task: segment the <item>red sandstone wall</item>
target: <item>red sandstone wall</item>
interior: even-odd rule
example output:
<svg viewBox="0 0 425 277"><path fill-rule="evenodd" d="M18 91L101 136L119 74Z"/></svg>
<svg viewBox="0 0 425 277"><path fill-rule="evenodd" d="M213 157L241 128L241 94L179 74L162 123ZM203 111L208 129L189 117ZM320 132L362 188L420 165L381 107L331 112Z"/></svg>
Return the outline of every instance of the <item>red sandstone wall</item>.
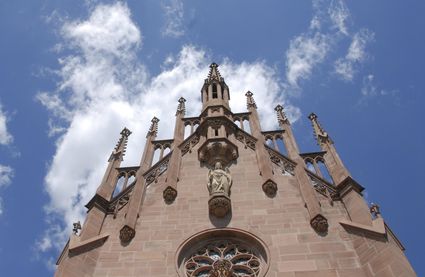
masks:
<svg viewBox="0 0 425 277"><path fill-rule="evenodd" d="M341 219L349 220L343 204L336 201L332 207L326 198L320 197L324 214L329 220L329 233L325 236L317 235L309 224L309 218L294 177L284 176L275 170L278 192L274 198L266 197L261 188L262 180L258 173L255 152L237 142L239 149L239 160L229 168L233 178L232 195L232 217L227 225L217 220L211 222L208 211L208 191L206 185L207 168L201 168L197 156L197 148L183 157L177 199L170 205L165 204L162 195L164 188L163 182L164 174L157 183L153 183L148 187L144 204L139 218L135 237L129 245L122 246L118 235L123 223L123 212L127 206L119 213L115 220L111 215L106 218L102 232L109 232L110 236L103 246L78 257L64 259L56 276L153 276L157 277L168 276L177 276L175 265L176 250L185 239L202 230L222 226L238 228L251 232L263 240L268 245L270 253L270 268L267 276L276 277L322 276L331 277L351 276L355 277L368 276L415 276L413 271L407 269L403 271L397 270L406 267L404 256L395 245L383 242L374 242L361 234L347 233L339 223ZM370 247L376 250L372 256L382 255L375 263L370 257ZM381 266L393 254L393 266ZM90 258L88 265L81 265L82 261L86 261ZM400 266L396 265L396 260L401 260Z"/></svg>

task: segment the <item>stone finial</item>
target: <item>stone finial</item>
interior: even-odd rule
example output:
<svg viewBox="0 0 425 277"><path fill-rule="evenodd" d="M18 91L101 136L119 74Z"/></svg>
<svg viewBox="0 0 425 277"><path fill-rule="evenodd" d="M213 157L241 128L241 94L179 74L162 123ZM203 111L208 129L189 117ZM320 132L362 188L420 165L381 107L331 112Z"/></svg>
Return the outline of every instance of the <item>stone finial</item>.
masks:
<svg viewBox="0 0 425 277"><path fill-rule="evenodd" d="M318 120L318 118L316 114L315 113L311 113L308 117L311 121L312 123L315 136L316 140L317 140L318 144L326 143L327 142L331 144L333 144L333 142L326 131L323 129Z"/></svg>
<svg viewBox="0 0 425 277"><path fill-rule="evenodd" d="M380 208L379 205L375 204L376 203L371 203L370 210L371 214L376 218L380 218L381 216Z"/></svg>
<svg viewBox="0 0 425 277"><path fill-rule="evenodd" d="M185 115L185 105L186 99L182 97L179 97L181 98L177 101L179 102L176 113L176 117L179 114Z"/></svg>
<svg viewBox="0 0 425 277"><path fill-rule="evenodd" d="M121 150L125 150L126 144L127 144L127 140L130 135L132 132L128 129L125 126L121 132L120 131L121 136L119 140L116 145L115 150L115 152L117 152Z"/></svg>
<svg viewBox="0 0 425 277"><path fill-rule="evenodd" d="M82 229L80 221L76 222L74 222L73 225L73 232L76 236L78 233L78 231Z"/></svg>
<svg viewBox="0 0 425 277"><path fill-rule="evenodd" d="M125 154L126 149L128 140L128 138L132 132L128 129L125 126L121 132L120 131L121 136L116 145L109 159L109 161L120 159L122 160L122 159Z"/></svg>
<svg viewBox="0 0 425 277"><path fill-rule="evenodd" d="M277 113L277 117L279 124L290 124L290 123L284 111L284 109L282 105L278 104L275 108L275 110Z"/></svg>
<svg viewBox="0 0 425 277"><path fill-rule="evenodd" d="M253 93L251 91L247 91L245 95L247 98L247 107L248 109L252 107L252 108L256 109L257 107L255 101L253 97Z"/></svg>
<svg viewBox="0 0 425 277"><path fill-rule="evenodd" d="M220 71L219 73L218 67L219 65L213 62L210 66L210 70L208 76L208 78L204 81L209 83L214 80L219 82L223 82L224 80L221 76Z"/></svg>
<svg viewBox="0 0 425 277"><path fill-rule="evenodd" d="M159 119L155 117L153 117L151 121L151 125L148 131L147 136L147 137L151 136L156 137L157 135L158 129L158 125Z"/></svg>

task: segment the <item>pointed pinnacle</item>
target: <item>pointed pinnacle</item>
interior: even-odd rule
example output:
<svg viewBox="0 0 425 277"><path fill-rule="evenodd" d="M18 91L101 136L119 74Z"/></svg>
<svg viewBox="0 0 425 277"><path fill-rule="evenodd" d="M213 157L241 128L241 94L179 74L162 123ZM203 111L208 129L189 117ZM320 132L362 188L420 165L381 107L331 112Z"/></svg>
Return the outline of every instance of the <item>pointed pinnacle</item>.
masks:
<svg viewBox="0 0 425 277"><path fill-rule="evenodd" d="M151 125L148 131L147 136L147 137L152 136L156 137L158 129L158 124L159 120L158 118L154 116L151 121Z"/></svg>
<svg viewBox="0 0 425 277"><path fill-rule="evenodd" d="M282 105L278 104L275 108L275 110L277 113L277 118L279 123L282 124L290 124L290 123L284 111L284 109Z"/></svg>
<svg viewBox="0 0 425 277"><path fill-rule="evenodd" d="M247 107L248 109L252 107L252 108L256 109L257 107L255 101L253 97L253 93L251 91L247 91L245 95L247 98Z"/></svg>
<svg viewBox="0 0 425 277"><path fill-rule="evenodd" d="M186 102L185 98L181 97L180 98L178 101L179 103L177 109L176 115L179 115L177 114L182 113L184 116L185 112L185 102Z"/></svg>
<svg viewBox="0 0 425 277"><path fill-rule="evenodd" d="M129 137L129 134L130 136L132 132L128 129L129 128L124 127L120 134L121 134L122 136Z"/></svg>
<svg viewBox="0 0 425 277"><path fill-rule="evenodd" d="M120 159L122 160L123 157L125 153L127 144L128 138L131 133L131 131L125 127L124 127L122 131L120 132L121 136L118 141L109 159L109 161Z"/></svg>
<svg viewBox="0 0 425 277"><path fill-rule="evenodd" d="M315 137L317 140L318 144L320 144L326 142L326 141L332 144L333 142L330 138L327 132L323 129L318 120L318 118L316 114L315 113L311 113L308 117L312 122L313 127L314 131Z"/></svg>
<svg viewBox="0 0 425 277"><path fill-rule="evenodd" d="M219 65L214 62L210 65L210 69L207 80L205 81L209 82L213 80L215 80L221 82L224 80L221 76L221 75L218 69Z"/></svg>

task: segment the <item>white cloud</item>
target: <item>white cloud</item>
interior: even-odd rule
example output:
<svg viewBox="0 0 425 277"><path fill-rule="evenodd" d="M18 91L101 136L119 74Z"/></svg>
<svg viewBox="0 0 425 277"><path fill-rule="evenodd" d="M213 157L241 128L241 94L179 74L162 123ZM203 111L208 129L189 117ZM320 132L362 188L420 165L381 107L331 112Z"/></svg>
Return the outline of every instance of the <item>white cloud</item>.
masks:
<svg viewBox="0 0 425 277"><path fill-rule="evenodd" d="M184 8L182 0L168 0L169 4L163 4L162 7L165 14L165 21L162 32L162 35L177 38L183 35L185 31L183 26L184 12Z"/></svg>
<svg viewBox="0 0 425 277"><path fill-rule="evenodd" d="M329 37L318 32L313 35L307 34L300 35L291 41L289 48L286 54L286 77L289 84L293 87L298 87L298 83L300 79L308 79L310 76L314 67L315 66L323 61L330 47Z"/></svg>
<svg viewBox="0 0 425 277"><path fill-rule="evenodd" d="M356 66L361 63L367 58L366 47L369 42L373 40L374 34L370 31L366 29L362 29L353 36L352 41L347 52L346 56L337 60L334 65L335 71L339 76L345 80L352 80L356 71Z"/></svg>
<svg viewBox="0 0 425 277"><path fill-rule="evenodd" d="M9 185L10 185L12 179L14 174L14 172L12 168L8 166L2 165L0 163L0 188L3 188ZM0 215L4 214L3 213L3 201L1 197L0 198Z"/></svg>
<svg viewBox="0 0 425 277"><path fill-rule="evenodd" d="M348 30L346 24L347 19L349 19L350 15L350 13L343 0L332 0L329 6L328 11L331 20L335 28L341 33L345 35L348 35Z"/></svg>
<svg viewBox="0 0 425 277"><path fill-rule="evenodd" d="M0 188L8 186L11 182L11 180L13 177L13 170L11 167L3 165L0 164Z"/></svg>
<svg viewBox="0 0 425 277"><path fill-rule="evenodd" d="M140 159L147 129L153 116L160 117L159 138L170 138L173 132L175 113L178 98L182 96L187 99L186 106L188 116L198 115L201 107L200 98L200 90L207 75L211 61L205 51L190 45L183 46L178 55L168 57L163 65L162 71L156 76L148 77L147 69L137 59L136 54L141 44L141 37L139 29L132 21L130 12L124 4L115 4L107 6L103 5L94 9L92 15L86 20L65 23L62 34L64 45L70 45L72 54L60 59L60 69L58 73L61 80L56 91L39 93L38 99L51 113L50 119L57 124L54 128L63 130L56 142L56 151L49 166L45 181L45 189L51 199L46 208L48 223L50 227L35 246L41 251L47 251L53 247L61 248L71 230L72 221L83 220L85 210L84 206L94 194L107 165L107 159L123 127L127 126L133 133L130 137L127 153L123 165L137 165ZM253 91L261 113L268 117L262 124L267 128L275 127L273 109L276 104L285 102L277 72L263 62L235 64L229 60L225 60L219 68L231 91L231 106L235 112L246 111L244 94L248 89ZM287 104L291 116L296 120L300 110ZM124 30L116 31L117 24Z"/></svg>
<svg viewBox="0 0 425 277"><path fill-rule="evenodd" d="M379 89L375 82L375 77L373 74L369 74L363 78L363 83L361 90L361 94L365 97L370 97L383 95L387 95L389 93L388 92L382 89Z"/></svg>
<svg viewBox="0 0 425 277"><path fill-rule="evenodd" d="M300 81L310 79L315 68L327 62L328 54L338 49L342 40L347 38L352 40L346 56L334 62L334 69L337 75L347 80L351 80L356 72L356 65L363 61L366 56L365 48L368 42L373 39L373 33L366 29L363 29L353 35L350 34L348 24L350 17L350 13L343 0L313 0L313 13L308 30L302 33L291 40L289 48L286 53L286 81L289 91L300 91Z"/></svg>
<svg viewBox="0 0 425 277"><path fill-rule="evenodd" d="M7 145L13 142L13 137L9 132L7 128L7 123L9 119L7 116L7 114L3 111L2 106L0 103L0 144L5 145Z"/></svg>

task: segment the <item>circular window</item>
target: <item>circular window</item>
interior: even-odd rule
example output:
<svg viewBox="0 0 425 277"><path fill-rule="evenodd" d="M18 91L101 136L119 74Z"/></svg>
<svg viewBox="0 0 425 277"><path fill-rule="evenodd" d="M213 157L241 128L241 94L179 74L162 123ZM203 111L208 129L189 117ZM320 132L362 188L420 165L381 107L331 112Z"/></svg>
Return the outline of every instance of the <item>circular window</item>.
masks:
<svg viewBox="0 0 425 277"><path fill-rule="evenodd" d="M204 231L193 236L184 242L177 252L177 269L180 275L186 277L205 277L209 276L214 277L254 277L265 276L268 269L268 252L264 243L252 234L242 230L230 228L224 229L216 229Z"/></svg>

